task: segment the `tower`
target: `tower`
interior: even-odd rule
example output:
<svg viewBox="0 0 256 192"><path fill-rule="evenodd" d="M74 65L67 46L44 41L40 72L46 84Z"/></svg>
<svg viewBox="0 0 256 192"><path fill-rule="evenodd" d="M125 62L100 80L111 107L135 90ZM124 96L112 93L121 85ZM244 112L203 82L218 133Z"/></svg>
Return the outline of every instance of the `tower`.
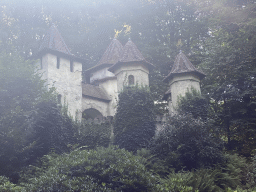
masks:
<svg viewBox="0 0 256 192"><path fill-rule="evenodd" d="M89 116L89 114L92 109L96 110L103 116L114 116L116 109L118 95L117 90L117 78L112 72L108 71L110 67L118 62L123 51L123 47L121 43L117 39L113 39L107 48L97 65L85 71L86 76L87 80L86 84L83 84L83 110L86 115Z"/></svg>
<svg viewBox="0 0 256 192"><path fill-rule="evenodd" d="M148 75L150 70L154 68L154 65L150 63L146 60L138 49L136 45L129 39L129 40L125 45L123 49L123 52L121 56L119 61L108 69L110 72L114 73L117 78L117 88L118 92L122 91L123 87L126 86L132 86L137 84L139 85L148 86L149 84L149 80Z"/></svg>
<svg viewBox="0 0 256 192"><path fill-rule="evenodd" d="M193 87L195 89L200 92L200 80L204 78L205 74L199 70L194 67L193 65L184 54L183 54L181 50L180 52L176 57L174 64L171 71L163 81L169 84L169 88L167 92L165 94L163 99L168 101L169 110L169 114L171 115L175 113L175 110L177 106L178 98L180 96L185 96L185 93Z"/></svg>
<svg viewBox="0 0 256 192"><path fill-rule="evenodd" d="M84 60L76 57L72 54L67 46L64 41L61 35L55 25L52 25L49 30L45 36L37 54L34 55L33 58L41 60L37 64L38 68L43 74L42 78L46 80L46 85L48 89L55 87L58 94L58 102L63 105L64 103L68 106L68 110L72 117L79 119L81 119L82 101L82 63Z"/></svg>

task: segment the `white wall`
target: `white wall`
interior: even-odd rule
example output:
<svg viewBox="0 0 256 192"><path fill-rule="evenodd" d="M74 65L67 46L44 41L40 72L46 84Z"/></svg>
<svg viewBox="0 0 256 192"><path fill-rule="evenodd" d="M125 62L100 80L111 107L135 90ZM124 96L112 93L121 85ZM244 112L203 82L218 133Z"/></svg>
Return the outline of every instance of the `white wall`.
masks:
<svg viewBox="0 0 256 192"><path fill-rule="evenodd" d="M109 79L100 83L99 86L101 88L105 90L109 96L110 96L111 100L108 105L108 109L107 116L114 116L116 112L117 102L118 98L117 85L117 80L116 78L112 78L110 79Z"/></svg>
<svg viewBox="0 0 256 192"><path fill-rule="evenodd" d="M108 113L108 103L106 102L95 99L90 98L86 97L83 97L82 100L82 111L84 111L84 110L92 108L97 110L105 117L109 116Z"/></svg>
<svg viewBox="0 0 256 192"><path fill-rule="evenodd" d="M124 64L114 72L117 77L117 88L118 92L121 92L123 88L124 85L128 86L128 77L129 75L133 75L134 77L134 82L140 86L148 86L149 84L149 76L148 78L149 71L144 65L136 63L132 64Z"/></svg>
<svg viewBox="0 0 256 192"><path fill-rule="evenodd" d="M169 83L171 90L171 98L168 102L169 109L169 113L171 114L175 113L175 109L177 108L178 96L185 96L185 94L188 90L190 91L192 87L199 91L200 91L200 80L197 76L190 74L183 74L179 75L175 75L171 81Z"/></svg>
<svg viewBox="0 0 256 192"><path fill-rule="evenodd" d="M62 95L61 103L64 104L64 99L68 105L68 110L71 116L74 118L76 117L79 121L81 119L82 111L82 64L79 62L73 62L73 72L70 71L70 59L60 58L60 67L61 68L57 69L57 56L48 53L48 54L44 55L43 58L43 67L42 71L44 71L44 73L43 78L47 78L48 89L52 87L55 87L57 92Z"/></svg>

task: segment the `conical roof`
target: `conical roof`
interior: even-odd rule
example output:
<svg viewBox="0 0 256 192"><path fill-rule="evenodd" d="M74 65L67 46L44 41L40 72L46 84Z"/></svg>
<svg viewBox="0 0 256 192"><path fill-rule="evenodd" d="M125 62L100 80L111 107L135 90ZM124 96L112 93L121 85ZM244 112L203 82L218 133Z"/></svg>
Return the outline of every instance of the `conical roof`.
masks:
<svg viewBox="0 0 256 192"><path fill-rule="evenodd" d="M110 44L107 48L102 57L96 66L93 67L85 71L88 72L92 72L96 70L98 70L102 68L109 67L115 64L119 61L121 56L123 52L123 46L118 39L113 39Z"/></svg>
<svg viewBox="0 0 256 192"><path fill-rule="evenodd" d="M45 36L41 45L39 49L39 52L44 51L42 50L49 49L55 51L56 51L70 55L72 55L72 54L64 41L64 40L60 33L54 24L50 27L50 28Z"/></svg>
<svg viewBox="0 0 256 192"><path fill-rule="evenodd" d="M123 53L118 63L109 68L109 71L114 72L118 66L123 65L121 64L127 63L140 62L145 64L150 68L154 68L154 65L150 63L147 61L146 60L138 49L136 45L129 39L127 43L125 45L123 49Z"/></svg>
<svg viewBox="0 0 256 192"><path fill-rule="evenodd" d="M163 81L166 82L174 76L172 75L178 74L191 73L195 73L201 79L205 77L206 75L201 71L195 68L193 65L182 51L180 51L180 52L176 57L174 64L171 71Z"/></svg>
<svg viewBox="0 0 256 192"><path fill-rule="evenodd" d="M114 65L115 64L119 61L121 56L123 52L123 46L117 39L113 39L108 47L104 53L101 59L98 64L98 65L103 64L110 64Z"/></svg>

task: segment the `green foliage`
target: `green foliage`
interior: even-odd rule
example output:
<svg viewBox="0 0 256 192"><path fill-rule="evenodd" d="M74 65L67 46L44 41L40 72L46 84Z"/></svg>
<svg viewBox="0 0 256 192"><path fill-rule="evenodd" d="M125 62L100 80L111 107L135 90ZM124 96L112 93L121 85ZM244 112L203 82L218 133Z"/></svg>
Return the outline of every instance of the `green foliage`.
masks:
<svg viewBox="0 0 256 192"><path fill-rule="evenodd" d="M136 156L126 150L111 146L108 148L98 148L95 150L84 150L76 149L69 154L65 154L55 157L50 155L46 156L46 169L35 169L35 174L36 176L29 178L27 183L22 183L27 190L32 191L53 191L57 190L62 191L132 191L155 191L156 177L144 167L142 157Z"/></svg>
<svg viewBox="0 0 256 192"><path fill-rule="evenodd" d="M111 126L110 122L107 122L99 124L82 122L79 126L78 124L79 133L76 135L77 139L77 144L79 144L79 146L85 146L89 149L94 149L101 146L104 147L108 147L110 143L111 139Z"/></svg>
<svg viewBox="0 0 256 192"><path fill-rule="evenodd" d="M17 191L21 192L25 191L25 188L24 188L20 186L18 186L10 182L9 179L3 176L0 176L0 191L9 192L17 192Z"/></svg>
<svg viewBox="0 0 256 192"><path fill-rule="evenodd" d="M119 95L117 110L114 120L114 133L115 137L114 140L114 144L119 145L119 147L124 148L130 151L136 152L139 149L148 146L150 139L154 136L155 132L155 122L154 103L150 93L148 89L146 88L130 87L126 87Z"/></svg>
<svg viewBox="0 0 256 192"><path fill-rule="evenodd" d="M165 127L154 140L152 144L151 151L155 154L160 158L166 160L166 164L170 167L175 166L176 170L181 169L181 166L185 166L186 169L190 170L194 168L196 169L204 167L211 167L215 164L219 163L223 161L222 147L222 142L219 138L215 138L211 132L206 122L200 121L202 120L195 119L190 115L177 115L179 116L174 116L169 119L168 123Z"/></svg>
<svg viewBox="0 0 256 192"><path fill-rule="evenodd" d="M66 114L62 114L61 111L56 102L52 101L46 101L42 102L35 106L36 108L36 112L33 117L33 122L31 126L32 127L32 131L28 137L27 140L30 146L30 149L27 163L31 164L38 158L42 157L42 156L47 154L52 151L56 153L61 153L69 151L68 145L75 144L76 140L75 138L76 128L73 123L71 119Z"/></svg>
<svg viewBox="0 0 256 192"><path fill-rule="evenodd" d="M208 105L207 100L203 97L201 95L200 91L198 91L194 88L192 86L191 90L187 90L184 97L178 97L178 107L177 111L181 114L192 114L193 117L196 118L200 117L201 118L205 120L207 118L208 112Z"/></svg>
<svg viewBox="0 0 256 192"><path fill-rule="evenodd" d="M193 178L193 174L189 172L184 172L180 173L171 173L165 178L160 180L160 184L158 186L158 191L169 192L191 192L196 190L193 190L193 187L187 185L188 181Z"/></svg>
<svg viewBox="0 0 256 192"><path fill-rule="evenodd" d="M31 124L33 120L32 116L36 111L36 105L42 101L54 96L46 90L44 86L44 82L40 78L40 74L35 73L35 69L31 61L26 61L20 57L14 52L6 53L1 51L0 56L0 127L0 174L10 176L16 181L18 175L14 172L18 172L20 168L23 164L28 152L29 146L27 142L27 136L31 133L32 129Z"/></svg>

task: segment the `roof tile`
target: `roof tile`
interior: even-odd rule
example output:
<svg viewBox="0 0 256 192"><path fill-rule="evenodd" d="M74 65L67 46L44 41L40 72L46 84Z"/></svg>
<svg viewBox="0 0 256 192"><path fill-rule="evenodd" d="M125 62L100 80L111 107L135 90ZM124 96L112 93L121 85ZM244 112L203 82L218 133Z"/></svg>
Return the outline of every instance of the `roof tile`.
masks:
<svg viewBox="0 0 256 192"><path fill-rule="evenodd" d="M72 54L69 49L65 43L63 38L55 25L53 24L50 28L45 36L41 45L39 49L39 52L45 50L43 49L48 49L61 52L69 55L73 55Z"/></svg>
<svg viewBox="0 0 256 192"><path fill-rule="evenodd" d="M201 70L196 69L186 56L181 50L180 52L176 57L174 64L171 71L164 80L166 82L175 74L192 73L196 73L199 77L201 79L206 76L205 75Z"/></svg>
<svg viewBox="0 0 256 192"><path fill-rule="evenodd" d="M112 100L111 99L110 97L106 92L106 91L98 86L93 85L89 84L84 84L86 83L82 84L82 94L85 96L91 97L97 99L103 100L108 102Z"/></svg>

